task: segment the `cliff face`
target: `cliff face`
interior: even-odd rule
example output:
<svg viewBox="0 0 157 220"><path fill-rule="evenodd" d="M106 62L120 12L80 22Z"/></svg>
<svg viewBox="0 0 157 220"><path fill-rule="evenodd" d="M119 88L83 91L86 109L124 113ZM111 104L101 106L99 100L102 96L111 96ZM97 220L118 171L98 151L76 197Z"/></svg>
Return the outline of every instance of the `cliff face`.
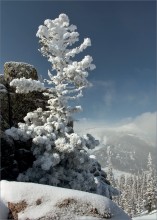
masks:
<svg viewBox="0 0 157 220"><path fill-rule="evenodd" d="M0 135L1 137L1 154L0 158L1 164L1 179L11 180L15 180L20 171L22 172L32 165L34 158L30 150L31 144L31 140L25 143L19 141L15 141L10 138L4 134L5 130L13 126L16 127L19 122L23 122L23 118L25 117L28 112L33 111L39 107L46 110L46 105L47 101L45 97L43 96L41 92L31 92L27 94L19 94L15 93L15 88L10 87L9 82L16 78L22 78L20 77L30 78L38 80L37 70L31 65L25 63L17 62L8 62L4 64L4 74L0 76L0 109L1 131Z"/></svg>
<svg viewBox="0 0 157 220"><path fill-rule="evenodd" d="M31 78L37 80L38 80L38 77L36 69L31 65L24 63L12 62L8 62L4 64L4 75L1 75L0 79L0 83L1 109L1 127L2 131L12 126L17 126L18 122L22 122L27 113L36 109L39 107L45 109L46 102L46 98L43 96L41 92L31 92L27 94L19 94L15 93L15 88L10 87L9 85L10 81L16 78L22 78L20 77Z"/></svg>

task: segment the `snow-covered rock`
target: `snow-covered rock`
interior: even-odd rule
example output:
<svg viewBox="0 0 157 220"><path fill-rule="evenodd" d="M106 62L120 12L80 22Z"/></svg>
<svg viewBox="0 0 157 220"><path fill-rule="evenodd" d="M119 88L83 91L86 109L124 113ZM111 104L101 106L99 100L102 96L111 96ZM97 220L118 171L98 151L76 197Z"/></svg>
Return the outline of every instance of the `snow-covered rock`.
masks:
<svg viewBox="0 0 157 220"><path fill-rule="evenodd" d="M4 65L4 76L5 80L9 82L13 79L17 78L21 78L24 77L28 79L31 78L35 80L39 79L38 78L37 72L33 65L28 64L23 62L19 62L11 61L10 62L6 62Z"/></svg>
<svg viewBox="0 0 157 220"><path fill-rule="evenodd" d="M22 122L27 113L36 109L39 107L46 109L47 99L47 97L43 96L41 92L44 87L42 83L38 80L38 76L35 67L27 63L15 62L11 61L13 62L6 62L4 65L4 75L0 73L0 86L1 108L1 113L2 117L1 122L1 127L2 131L9 128L11 126L17 126L18 122ZM21 82L21 90L25 90L27 94L19 94L15 93L15 87L16 85L16 90L19 90L19 82ZM11 82L12 87L10 86L10 82L12 79L12 84ZM41 91L35 91L37 90L37 89Z"/></svg>
<svg viewBox="0 0 157 220"><path fill-rule="evenodd" d="M121 209L113 202L109 199L105 197L98 195L90 193L74 190L50 186L39 184L29 183L15 182L11 182L2 180L0 183L1 196L0 201L0 219L7 219L9 211L7 207L9 206L12 211L16 208L16 212L11 215L11 211L9 215L13 217L18 214L18 219L23 220L29 219L34 220L40 219L47 220L45 219L62 220L81 220L85 219L96 220L109 218L115 220L131 220L131 218L127 216L122 209Z"/></svg>
<svg viewBox="0 0 157 220"><path fill-rule="evenodd" d="M12 143L8 142L9 137L6 135L4 135L4 131L12 126L17 126L18 123L23 121L23 119L29 111L32 111L39 107L46 110L47 98L40 92L35 92L31 89L42 88L43 84L38 81L34 80L33 79L38 77L35 69L32 65L24 63L18 62L8 62L4 64L4 75L0 73L0 99L1 105L0 110L1 132L0 136L1 140L1 158L0 156L1 164L1 179L12 180L16 180L18 173L22 172L30 167L28 160L34 156L30 153L31 143L25 142L16 142L12 140ZM22 87L26 86L26 87L30 92L27 94L19 94L15 93L15 89L9 85L10 77L15 78L12 82L13 85L18 85L18 81L22 81ZM33 77L26 80L23 76L28 77ZM22 75L20 75L20 71L22 71Z"/></svg>

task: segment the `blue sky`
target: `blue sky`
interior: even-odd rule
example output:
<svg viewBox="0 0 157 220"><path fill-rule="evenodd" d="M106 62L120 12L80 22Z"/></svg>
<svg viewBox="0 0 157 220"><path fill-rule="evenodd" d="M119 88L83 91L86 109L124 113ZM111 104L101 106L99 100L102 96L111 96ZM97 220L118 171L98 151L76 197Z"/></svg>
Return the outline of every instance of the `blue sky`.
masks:
<svg viewBox="0 0 157 220"><path fill-rule="evenodd" d="M80 36L80 44L85 37L90 37L93 45L83 53L81 57L88 54L92 56L97 68L90 73L89 80L93 83L93 87L86 90L83 97L80 102L84 110L78 117L88 118L94 120L116 121L125 118L135 117L143 113L156 111L156 5L156 1L62 1L1 1L1 54L0 73L3 73L3 66L6 61L21 61L29 63L35 66L39 74L43 75L43 77L47 77L47 70L50 69L50 63L42 56L38 50L39 46L36 34L39 25L43 23L46 18L55 19L61 13L66 13L69 17L71 23L77 25Z"/></svg>

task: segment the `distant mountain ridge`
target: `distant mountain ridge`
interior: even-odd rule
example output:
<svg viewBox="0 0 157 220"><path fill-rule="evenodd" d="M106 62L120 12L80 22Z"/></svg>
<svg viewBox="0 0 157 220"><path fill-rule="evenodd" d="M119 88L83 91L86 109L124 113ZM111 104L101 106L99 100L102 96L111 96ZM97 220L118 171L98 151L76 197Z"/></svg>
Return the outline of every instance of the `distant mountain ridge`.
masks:
<svg viewBox="0 0 157 220"><path fill-rule="evenodd" d="M98 138L101 144L90 153L96 156L102 167L106 167L108 163L107 162L107 146L111 146L112 156L112 163L114 168L122 171L134 173L139 171L137 170L146 169L147 167L147 159L149 152L152 154L152 158L155 165L156 166L157 166L156 155L157 157L156 151L155 144L150 140L148 136L145 135L145 133L137 129L132 128L128 126L124 126L116 128L95 127L83 130L81 133L87 132L91 133L94 137Z"/></svg>

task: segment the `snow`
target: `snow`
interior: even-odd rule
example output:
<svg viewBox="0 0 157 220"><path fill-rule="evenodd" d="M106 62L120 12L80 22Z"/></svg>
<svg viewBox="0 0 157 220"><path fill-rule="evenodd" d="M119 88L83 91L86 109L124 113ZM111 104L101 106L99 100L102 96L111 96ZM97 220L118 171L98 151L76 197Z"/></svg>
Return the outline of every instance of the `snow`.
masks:
<svg viewBox="0 0 157 220"><path fill-rule="evenodd" d="M133 218L133 220L157 220L157 210L156 210L154 211L153 211L149 214L142 215L138 217Z"/></svg>
<svg viewBox="0 0 157 220"><path fill-rule="evenodd" d="M73 220L75 219L80 220L87 219L94 220L105 219L101 216L108 211L112 214L111 219L118 220L131 220L123 210L119 208L116 204L109 199L105 197L98 195L90 193L74 190L45 185L32 183L15 182L11 182L3 180L0 183L1 196L0 203L0 219L7 219L8 210L7 205L8 202L17 203L24 201L27 203L27 207L18 214L18 219L25 220L27 219L36 220L40 218L43 219L47 219L52 218L50 219ZM63 207L65 203L64 204L65 199L69 199L69 201L74 201L74 203L70 206ZM98 210L98 215L94 215L88 211L94 208ZM40 199L41 200L41 204L36 205L36 201ZM63 204L63 206L59 206L59 204Z"/></svg>
<svg viewBox="0 0 157 220"><path fill-rule="evenodd" d="M11 61L9 62L5 62L6 65L13 64L15 66L21 65L22 67L24 65L30 68L34 68L34 66L24 62L19 62Z"/></svg>
<svg viewBox="0 0 157 220"><path fill-rule="evenodd" d="M44 84L39 81L30 79L26 79L24 76L23 78L17 79L15 79L10 82L10 86L16 87L16 93L28 93L34 91L41 91L45 90Z"/></svg>

